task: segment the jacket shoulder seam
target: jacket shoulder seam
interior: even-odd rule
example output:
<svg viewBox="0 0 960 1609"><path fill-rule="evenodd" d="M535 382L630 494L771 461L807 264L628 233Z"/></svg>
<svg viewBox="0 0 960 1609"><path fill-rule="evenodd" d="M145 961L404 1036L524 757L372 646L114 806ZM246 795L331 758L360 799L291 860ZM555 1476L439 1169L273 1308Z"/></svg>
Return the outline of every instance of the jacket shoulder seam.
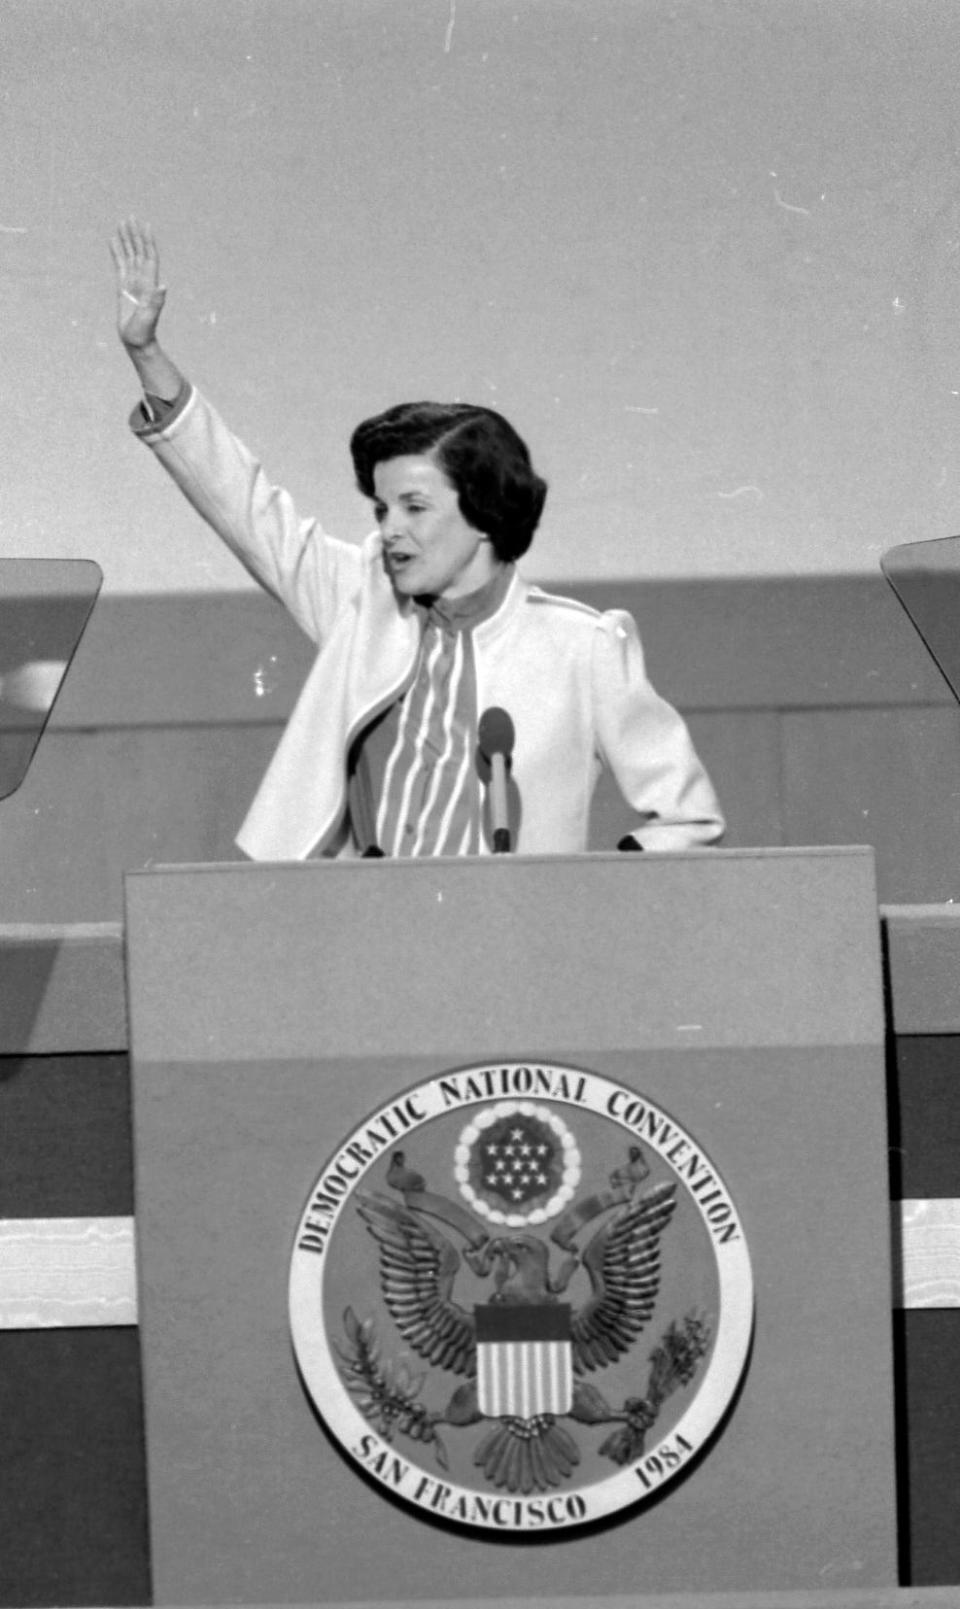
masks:
<svg viewBox="0 0 960 1609"><path fill-rule="evenodd" d="M550 605L579 614L596 623L602 622L604 618L603 612L578 599L563 595L553 594L534 586L529 589L527 596L529 602L543 606Z"/></svg>

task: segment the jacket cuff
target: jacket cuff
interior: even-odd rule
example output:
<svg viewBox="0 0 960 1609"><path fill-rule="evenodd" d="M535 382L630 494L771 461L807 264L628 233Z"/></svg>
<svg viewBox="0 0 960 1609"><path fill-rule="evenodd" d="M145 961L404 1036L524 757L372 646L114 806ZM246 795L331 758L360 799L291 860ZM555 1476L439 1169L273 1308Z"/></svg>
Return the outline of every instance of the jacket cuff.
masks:
<svg viewBox="0 0 960 1609"><path fill-rule="evenodd" d="M142 439L149 440L157 438L173 425L183 412L192 394L193 388L188 381L184 381L175 399L168 401L147 393L132 411L129 420L130 427L135 435Z"/></svg>

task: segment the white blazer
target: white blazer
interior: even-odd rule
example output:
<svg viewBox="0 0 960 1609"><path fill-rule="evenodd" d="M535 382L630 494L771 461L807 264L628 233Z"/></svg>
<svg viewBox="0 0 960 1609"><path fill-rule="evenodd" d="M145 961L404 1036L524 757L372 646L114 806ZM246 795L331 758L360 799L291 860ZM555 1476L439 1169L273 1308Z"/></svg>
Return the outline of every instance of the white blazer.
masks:
<svg viewBox="0 0 960 1609"><path fill-rule="evenodd" d="M347 756L354 738L399 695L413 667L422 629L412 602L395 594L385 570L378 533L358 546L330 537L315 519L300 519L288 494L270 484L259 464L194 388L170 416L154 425L138 409L131 422L194 506L265 588L281 601L320 650L236 842L255 860L297 860L318 853L350 853L355 850L346 813ZM681 716L656 694L646 675L641 644L633 618L623 611L602 612L528 585L516 571L500 609L473 630L479 711L497 704L511 713L516 733L509 798L514 850L523 853L574 853L586 850L591 796L602 767L610 767L627 803L641 817L633 835L645 850L684 849L717 841L724 828L717 801Z"/></svg>

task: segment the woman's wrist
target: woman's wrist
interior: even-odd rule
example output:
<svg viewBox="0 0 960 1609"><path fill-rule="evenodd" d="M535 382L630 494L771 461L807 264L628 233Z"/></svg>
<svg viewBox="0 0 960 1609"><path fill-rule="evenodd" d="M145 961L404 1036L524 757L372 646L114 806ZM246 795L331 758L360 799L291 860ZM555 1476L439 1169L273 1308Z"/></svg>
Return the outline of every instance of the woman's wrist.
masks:
<svg viewBox="0 0 960 1609"><path fill-rule="evenodd" d="M142 346L124 345L137 372L144 390L164 401L175 402L183 384L183 376L156 341L152 340Z"/></svg>

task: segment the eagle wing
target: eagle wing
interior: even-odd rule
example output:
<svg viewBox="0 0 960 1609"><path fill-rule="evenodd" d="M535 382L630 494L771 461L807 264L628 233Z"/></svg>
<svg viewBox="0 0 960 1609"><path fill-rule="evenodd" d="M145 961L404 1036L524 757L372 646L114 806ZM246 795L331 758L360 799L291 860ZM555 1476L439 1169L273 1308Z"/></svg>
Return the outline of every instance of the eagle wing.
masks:
<svg viewBox="0 0 960 1609"><path fill-rule="evenodd" d="M406 1342L427 1361L460 1374L474 1376L476 1365L475 1329L472 1315L452 1299L451 1290L461 1263L460 1255L450 1240L413 1209L376 1196L358 1196L358 1212L379 1246L380 1281L385 1303Z"/></svg>
<svg viewBox="0 0 960 1609"><path fill-rule="evenodd" d="M572 1319L572 1339L576 1372L606 1367L629 1349L653 1313L660 1282L660 1238L676 1207L676 1185L671 1181L652 1188L624 1206L593 1236L582 1258L591 1279L592 1295Z"/></svg>

